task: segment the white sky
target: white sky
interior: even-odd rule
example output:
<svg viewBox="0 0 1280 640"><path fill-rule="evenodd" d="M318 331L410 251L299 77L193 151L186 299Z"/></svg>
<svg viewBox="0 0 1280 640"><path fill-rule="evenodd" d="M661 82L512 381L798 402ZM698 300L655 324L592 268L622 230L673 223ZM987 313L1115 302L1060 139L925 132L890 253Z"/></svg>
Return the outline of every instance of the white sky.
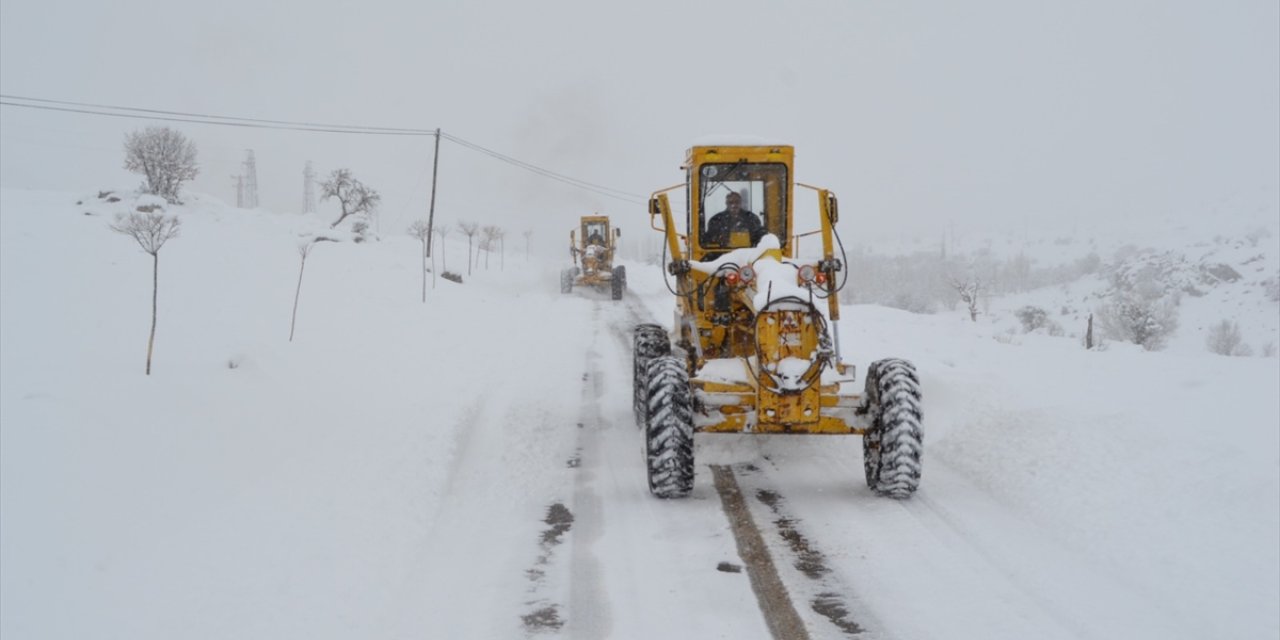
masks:
<svg viewBox="0 0 1280 640"><path fill-rule="evenodd" d="M709 133L755 133L795 144L798 179L835 189L853 234L937 233L940 227L1099 225L1120 215L1193 216L1219 207L1280 210L1280 10L1274 0L1086 2L790 2L644 3L272 2L181 3L0 0L0 92L13 95L258 118L443 129L453 135L580 179L640 194L681 181L678 165L690 140ZM428 208L430 138L379 138L176 124L199 145L202 173L193 187L234 203L233 180L246 147L256 149L263 207L299 210L303 163L310 158L322 174L343 165L384 194L383 234L396 233ZM447 142L442 145L437 220L476 220L560 240L580 214L598 210L643 227L644 208L550 182ZM0 182L10 187L92 189L138 182L120 168L122 135L147 122L4 107L0 109Z"/></svg>

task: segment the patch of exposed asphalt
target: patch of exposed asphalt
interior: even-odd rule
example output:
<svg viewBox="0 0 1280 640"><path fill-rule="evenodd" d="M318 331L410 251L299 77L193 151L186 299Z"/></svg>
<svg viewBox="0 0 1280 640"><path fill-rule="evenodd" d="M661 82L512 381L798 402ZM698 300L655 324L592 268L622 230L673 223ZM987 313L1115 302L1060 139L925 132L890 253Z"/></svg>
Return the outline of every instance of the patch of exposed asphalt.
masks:
<svg viewBox="0 0 1280 640"><path fill-rule="evenodd" d="M778 493L767 490L757 490L756 498L770 509L775 517L773 521L779 535L787 545L793 557L793 566L809 579L819 583L825 590L809 601L811 609L828 620L846 635L859 635L865 630L851 618L851 613L844 597L835 589L829 577L831 571L822 552L801 533L798 520L787 515L783 498Z"/></svg>
<svg viewBox="0 0 1280 640"><path fill-rule="evenodd" d="M788 545L795 557L794 566L798 570L811 579L818 579L831 571L825 564L823 554L812 547L806 537L796 529L796 520L779 515L781 498L777 493L766 490L758 490L756 496L759 501L770 507L778 517L773 520L780 536Z"/></svg>
<svg viewBox="0 0 1280 640"><path fill-rule="evenodd" d="M715 486L733 533L739 554L746 566L748 577L767 625L774 639L808 640L809 634L793 605L789 595L779 576L769 551L752 516L730 467L721 465L711 465Z"/></svg>
<svg viewBox="0 0 1280 640"><path fill-rule="evenodd" d="M557 631L563 627L564 621L560 618L557 607L554 605L544 607L533 612L522 616L521 618L526 630L533 633Z"/></svg>
<svg viewBox="0 0 1280 640"><path fill-rule="evenodd" d="M537 593L540 584L546 576L546 569L542 568L549 564L554 548L561 544L563 535L570 530L574 521L574 517L570 510L561 503L557 502L549 506L543 522L549 527L542 532L540 538L541 554L536 558L534 567L525 571L526 578L532 585L530 589L531 593ZM557 604L547 604L547 600L534 600L525 603L537 609L520 617L525 629L529 633L553 632L562 628L565 623L559 614ZM569 466L576 466L576 456Z"/></svg>
<svg viewBox="0 0 1280 640"><path fill-rule="evenodd" d="M545 547L559 545L561 536L571 528L574 518L569 509L559 502L549 506L544 522L551 527L542 533L542 542Z"/></svg>

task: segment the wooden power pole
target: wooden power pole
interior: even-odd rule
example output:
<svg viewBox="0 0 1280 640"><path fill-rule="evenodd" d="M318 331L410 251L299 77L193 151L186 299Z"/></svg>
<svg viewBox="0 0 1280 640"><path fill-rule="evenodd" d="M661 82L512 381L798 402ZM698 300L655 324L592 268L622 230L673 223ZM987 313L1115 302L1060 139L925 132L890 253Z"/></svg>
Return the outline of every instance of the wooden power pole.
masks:
<svg viewBox="0 0 1280 640"><path fill-rule="evenodd" d="M435 132L435 140L433 162L432 182L427 233L428 242L427 245L427 258L432 257L431 248L434 242L430 242L433 231L434 207L435 203L438 168L439 144L440 140L440 130L438 127Z"/></svg>

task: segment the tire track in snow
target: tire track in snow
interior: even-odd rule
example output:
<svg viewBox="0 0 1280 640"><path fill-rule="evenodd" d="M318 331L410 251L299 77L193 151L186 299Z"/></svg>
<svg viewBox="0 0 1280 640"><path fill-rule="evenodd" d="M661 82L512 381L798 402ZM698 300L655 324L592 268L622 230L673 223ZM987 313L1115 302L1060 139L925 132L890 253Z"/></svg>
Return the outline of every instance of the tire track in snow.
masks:
<svg viewBox="0 0 1280 640"><path fill-rule="evenodd" d="M559 633L567 628L569 637L587 639L611 637L611 619L608 601L604 594L601 564L592 547L603 534L603 502L593 486L601 455L598 432L605 427L599 402L603 392L603 377L595 344L599 337L600 302L593 304L593 329L586 355L575 451L565 464L573 470L572 511L561 502L550 504L544 522L550 527L542 533L540 544L542 551L532 567L525 571L526 577L532 584L532 599L525 603L535 609L520 617L527 634ZM559 569L552 562L556 548L567 540L569 549L567 578L569 583L567 607L543 595L548 583L548 573L565 571L561 562Z"/></svg>
<svg viewBox="0 0 1280 640"><path fill-rule="evenodd" d="M611 637L611 625L609 603L604 593L601 564L592 549L603 533L603 503L594 485L601 458L600 431L605 428L600 405L604 380L595 343L599 337L598 327L593 333L591 347L588 351L586 373L583 388L583 409L578 436L578 463L574 479L573 503L581 524L573 534L570 560L571 576L569 609L570 615L569 625L570 637L586 639ZM599 302L593 315L599 316Z"/></svg>

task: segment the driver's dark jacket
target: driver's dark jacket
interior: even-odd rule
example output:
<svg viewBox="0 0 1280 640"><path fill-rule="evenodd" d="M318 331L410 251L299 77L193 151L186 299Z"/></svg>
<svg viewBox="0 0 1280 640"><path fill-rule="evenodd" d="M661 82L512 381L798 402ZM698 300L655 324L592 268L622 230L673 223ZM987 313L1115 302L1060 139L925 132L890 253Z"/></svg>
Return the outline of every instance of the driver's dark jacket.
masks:
<svg viewBox="0 0 1280 640"><path fill-rule="evenodd" d="M758 216L748 210L742 209L736 214L726 210L716 214L710 219L703 241L706 245L723 246L728 243L732 234L736 232L745 231L749 233L751 245L755 245L765 233L763 226Z"/></svg>

